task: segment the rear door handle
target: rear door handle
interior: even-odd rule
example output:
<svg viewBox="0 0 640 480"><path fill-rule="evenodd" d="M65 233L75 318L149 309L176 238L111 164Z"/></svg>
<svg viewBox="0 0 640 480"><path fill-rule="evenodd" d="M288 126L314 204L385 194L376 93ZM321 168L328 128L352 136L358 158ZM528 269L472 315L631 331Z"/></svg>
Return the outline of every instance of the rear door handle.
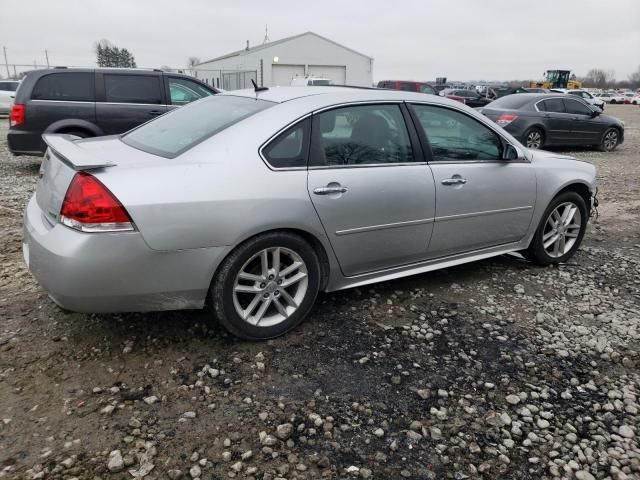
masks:
<svg viewBox="0 0 640 480"><path fill-rule="evenodd" d="M346 193L348 189L346 187L340 186L326 186L324 187L318 187L313 190L314 194L319 195L326 195L340 193Z"/></svg>
<svg viewBox="0 0 640 480"><path fill-rule="evenodd" d="M452 177L454 178L450 178L442 180L441 183L444 185L451 185L466 184L467 180L463 178L459 177Z"/></svg>
<svg viewBox="0 0 640 480"><path fill-rule="evenodd" d="M151 110L153 111L148 111L149 115L155 116L163 114L164 112L157 110Z"/></svg>

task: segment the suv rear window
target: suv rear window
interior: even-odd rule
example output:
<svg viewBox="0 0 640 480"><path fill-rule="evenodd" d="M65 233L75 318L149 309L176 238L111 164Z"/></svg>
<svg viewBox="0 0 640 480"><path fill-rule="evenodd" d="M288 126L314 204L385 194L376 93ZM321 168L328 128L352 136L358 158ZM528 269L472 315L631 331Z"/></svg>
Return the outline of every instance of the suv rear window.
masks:
<svg viewBox="0 0 640 480"><path fill-rule="evenodd" d="M157 155L168 158L173 158L188 150L201 142L234 124L276 104L272 102L253 98L227 95L214 95L175 110L135 129L121 137L123 142L135 148Z"/></svg>
<svg viewBox="0 0 640 480"><path fill-rule="evenodd" d="M38 80L32 92L31 98L35 100L81 101L86 101L91 102L95 101L95 78L94 73L74 72L59 72L45 75Z"/></svg>

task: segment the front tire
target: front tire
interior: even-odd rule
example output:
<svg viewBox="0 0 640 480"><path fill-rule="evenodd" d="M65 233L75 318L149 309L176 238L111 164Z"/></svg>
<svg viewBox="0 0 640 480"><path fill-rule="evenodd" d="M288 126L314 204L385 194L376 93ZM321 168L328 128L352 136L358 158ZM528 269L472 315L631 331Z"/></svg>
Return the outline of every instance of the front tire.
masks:
<svg viewBox="0 0 640 480"><path fill-rule="evenodd" d="M524 139L523 143L527 148L536 150L542 148L544 144L544 133L541 129L536 127L532 127L526 131L524 135Z"/></svg>
<svg viewBox="0 0 640 480"><path fill-rule="evenodd" d="M524 252L524 256L530 260L541 265L547 265L565 262L572 257L579 247L583 238L588 220L588 210L584 199L577 192L568 191L555 197L545 211L528 249Z"/></svg>
<svg viewBox="0 0 640 480"><path fill-rule="evenodd" d="M604 152L610 152L614 150L617 146L619 142L619 131L614 128L608 128L604 133L600 142L599 149Z"/></svg>
<svg viewBox="0 0 640 480"><path fill-rule="evenodd" d="M249 340L265 340L279 336L291 330L306 318L314 303L319 289L321 272L318 257L313 248L300 236L287 232L271 232L253 238L240 245L224 260L215 276L210 292L210 302L215 315L223 326L231 333L238 337Z"/></svg>

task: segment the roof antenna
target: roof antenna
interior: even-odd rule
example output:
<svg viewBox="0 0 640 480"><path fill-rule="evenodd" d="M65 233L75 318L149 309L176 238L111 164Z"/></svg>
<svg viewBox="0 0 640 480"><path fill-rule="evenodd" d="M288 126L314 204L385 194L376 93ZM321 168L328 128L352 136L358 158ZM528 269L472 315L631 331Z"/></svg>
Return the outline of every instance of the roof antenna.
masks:
<svg viewBox="0 0 640 480"><path fill-rule="evenodd" d="M265 36L263 42L263 44L269 43L270 41L269 37L268 36L268 25L265 25Z"/></svg>
<svg viewBox="0 0 640 480"><path fill-rule="evenodd" d="M261 91L265 91L270 89L267 87L262 86L260 88L252 77L251 82L254 88L254 91L257 93Z"/></svg>

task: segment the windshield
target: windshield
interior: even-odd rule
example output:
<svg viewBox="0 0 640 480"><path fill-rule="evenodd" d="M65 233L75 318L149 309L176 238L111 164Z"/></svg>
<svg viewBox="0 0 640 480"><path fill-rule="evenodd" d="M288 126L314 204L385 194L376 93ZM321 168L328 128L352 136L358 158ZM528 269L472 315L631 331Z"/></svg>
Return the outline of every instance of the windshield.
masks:
<svg viewBox="0 0 640 480"><path fill-rule="evenodd" d="M313 79L315 80L310 80L310 85L317 86L323 86L332 85L332 81L328 79Z"/></svg>
<svg viewBox="0 0 640 480"><path fill-rule="evenodd" d="M262 110L274 105L273 102L247 97L242 97L226 95L216 95L208 97L172 111L125 134L121 138L123 142L133 147L150 153L168 158L173 158L177 156L228 127Z"/></svg>

